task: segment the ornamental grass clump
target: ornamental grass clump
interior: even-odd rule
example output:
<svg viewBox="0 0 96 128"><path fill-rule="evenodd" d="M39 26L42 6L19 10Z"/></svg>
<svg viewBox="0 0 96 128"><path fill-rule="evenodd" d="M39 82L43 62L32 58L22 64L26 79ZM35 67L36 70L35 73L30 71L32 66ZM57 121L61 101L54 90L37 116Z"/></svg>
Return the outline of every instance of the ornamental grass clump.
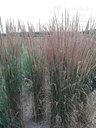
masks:
<svg viewBox="0 0 96 128"><path fill-rule="evenodd" d="M89 26L89 21L86 28L86 29L84 33L80 33L78 16L73 22L69 21L69 19L68 15L62 20L62 24L58 23L57 19L53 20L53 23L50 25L49 30L50 36L47 44L46 51L46 57L48 70L49 74L50 84L50 88L51 96L50 94L51 112L51 127L63 127L67 128L69 125L72 118L72 114L75 110L79 112L80 108L80 106L83 102L84 107L86 105L87 97L90 92L90 73L91 75L93 69L96 68L96 61L95 57L96 53L95 48L96 50L96 36L91 34L87 34L88 29L90 29ZM64 21L66 22L64 24L63 20Z"/></svg>
<svg viewBox="0 0 96 128"><path fill-rule="evenodd" d="M0 36L0 43L2 48L1 51L1 67L2 77L4 82L3 87L4 85L4 90L6 94L6 102L5 106L7 106L7 110L9 122L8 123L8 127L12 128L16 128L22 127L22 112L20 100L21 89L22 83L21 66L21 42L19 37L17 33L16 32L16 28L14 24L11 23L13 22L9 22L7 23L6 24L6 37L3 37L1 33Z"/></svg>
<svg viewBox="0 0 96 128"><path fill-rule="evenodd" d="M44 56L42 52L41 46L40 42L41 44L41 37L34 37L34 30L32 26L28 24L28 31L29 33L27 37L26 33L27 33L24 26L20 25L21 30L22 34L22 40L25 52L24 57L26 59L23 59L23 66L26 82L31 86L32 98L32 103L33 109L32 107L33 111L32 116L33 120L38 121L42 120L43 118L44 120L45 111L44 113L45 109L44 111L45 89L44 85L45 79L45 60Z"/></svg>

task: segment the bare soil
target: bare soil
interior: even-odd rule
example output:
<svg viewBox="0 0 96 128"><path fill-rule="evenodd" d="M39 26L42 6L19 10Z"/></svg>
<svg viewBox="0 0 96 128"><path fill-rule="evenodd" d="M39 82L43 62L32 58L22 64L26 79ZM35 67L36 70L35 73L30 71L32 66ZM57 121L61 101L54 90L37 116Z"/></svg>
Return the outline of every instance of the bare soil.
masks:
<svg viewBox="0 0 96 128"><path fill-rule="evenodd" d="M33 113L32 107L34 110L34 102L33 104L32 99L33 101L31 91L27 90L28 89L23 89L22 94L22 98L20 99L22 99L23 113L23 119L25 128L50 128L46 120L38 122L33 121L32 118L32 111Z"/></svg>

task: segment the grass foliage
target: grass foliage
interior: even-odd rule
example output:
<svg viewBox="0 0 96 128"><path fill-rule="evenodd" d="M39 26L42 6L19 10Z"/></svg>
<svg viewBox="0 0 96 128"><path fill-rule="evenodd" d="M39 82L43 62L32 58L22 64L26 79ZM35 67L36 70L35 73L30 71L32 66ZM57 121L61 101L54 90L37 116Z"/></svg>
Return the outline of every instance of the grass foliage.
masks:
<svg viewBox="0 0 96 128"><path fill-rule="evenodd" d="M94 28L88 20L88 22L85 31L80 32L80 29L78 17L75 18L74 21L69 21L69 18L67 14L65 14L65 18L62 19L62 23L59 23L55 16L52 21L48 27L44 26L43 27L39 26L39 30L40 34L39 36L34 36L35 31L32 25L28 24L28 33L26 30L24 25L19 22L17 28L11 21L6 24L6 36L3 36L2 24L1 23L0 45L0 124L5 128L20 128L24 126L22 122L23 118L21 96L24 80L25 84L29 84L32 94L33 99L32 104L34 104L32 116L33 120L38 121L43 120L46 116L47 109L46 98L47 96L49 103L50 107L49 111L50 115L50 127L55 128L68 128L72 119L72 114L73 116L74 111L79 111L78 112L75 118L78 119L78 115L81 104L86 107L87 97L90 92L90 84L91 74L95 73L96 65L96 35L87 32L90 28L90 30ZM49 88L49 94L47 94L47 88Z"/></svg>

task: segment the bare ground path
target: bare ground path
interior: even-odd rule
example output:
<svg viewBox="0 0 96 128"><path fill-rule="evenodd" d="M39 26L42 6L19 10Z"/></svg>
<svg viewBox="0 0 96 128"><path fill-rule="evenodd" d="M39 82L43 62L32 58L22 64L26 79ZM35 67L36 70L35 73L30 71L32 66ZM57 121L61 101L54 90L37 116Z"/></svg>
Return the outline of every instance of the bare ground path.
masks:
<svg viewBox="0 0 96 128"><path fill-rule="evenodd" d="M25 127L23 128L50 128L46 121L38 122L36 122L32 121L32 107L33 109L32 102L32 96L31 92L27 90L23 90L22 97L23 111L23 115L24 125Z"/></svg>
<svg viewBox="0 0 96 128"><path fill-rule="evenodd" d="M96 128L96 90L92 92L89 96L88 102L89 110L89 118L88 116L90 124L90 128Z"/></svg>

